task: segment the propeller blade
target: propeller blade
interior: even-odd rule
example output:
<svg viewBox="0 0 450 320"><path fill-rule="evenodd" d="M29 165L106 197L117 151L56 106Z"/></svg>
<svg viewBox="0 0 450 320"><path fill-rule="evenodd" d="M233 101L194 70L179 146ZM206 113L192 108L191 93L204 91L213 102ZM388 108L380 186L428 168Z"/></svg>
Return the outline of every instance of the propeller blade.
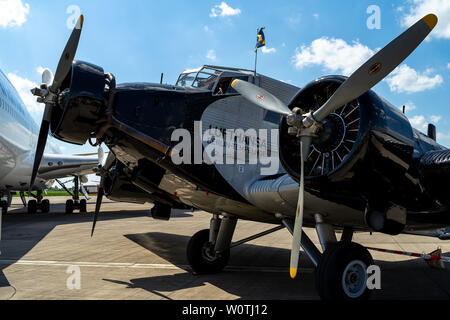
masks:
<svg viewBox="0 0 450 320"><path fill-rule="evenodd" d="M377 53L352 74L335 92L325 104L313 114L313 119L319 122L325 119L331 113L340 107L357 98L369 90L389 74L409 56L436 26L438 19L435 14L429 14L417 22ZM305 126L308 123L304 122Z"/></svg>
<svg viewBox="0 0 450 320"><path fill-rule="evenodd" d="M76 52L80 36L84 18L81 15L66 45L57 67L56 73L53 79L53 83L48 89L55 94L58 90L62 82L70 71L72 66L72 62ZM35 155L30 184L30 189L33 187L35 180L44 151L47 139L51 118L53 105L49 103L46 103L43 118L40 129ZM44 70L42 77L44 83L49 80L51 73Z"/></svg>
<svg viewBox="0 0 450 320"><path fill-rule="evenodd" d="M70 72L72 67L72 63L76 53L83 25L84 20L84 16L81 14L65 47L63 52L61 56L56 70L53 82L52 87L53 92L57 91L61 85L63 81Z"/></svg>
<svg viewBox="0 0 450 320"><path fill-rule="evenodd" d="M292 113L290 109L282 102L276 97L267 91L255 85L245 81L236 79L232 82L231 86L246 99L264 109L275 112L280 114L287 115Z"/></svg>
<svg viewBox="0 0 450 320"><path fill-rule="evenodd" d="M91 237L93 236L97 220L101 205L104 192L103 187L100 187L98 193L97 197L95 210L93 224L91 232Z"/></svg>
<svg viewBox="0 0 450 320"><path fill-rule="evenodd" d="M34 161L31 178L30 183L30 189L33 187L35 180L44 151L48 135L49 130L52 107L51 105L47 104L45 107L43 119L41 125L37 143Z"/></svg>
<svg viewBox="0 0 450 320"><path fill-rule="evenodd" d="M301 155L300 172L300 180L298 200L294 227L291 253L290 264L290 275L293 280L297 274L298 263L300 250L300 244L302 232L303 219L304 211L304 164L306 160L306 155L308 155L312 139L310 136L303 136L300 141L300 151Z"/></svg>

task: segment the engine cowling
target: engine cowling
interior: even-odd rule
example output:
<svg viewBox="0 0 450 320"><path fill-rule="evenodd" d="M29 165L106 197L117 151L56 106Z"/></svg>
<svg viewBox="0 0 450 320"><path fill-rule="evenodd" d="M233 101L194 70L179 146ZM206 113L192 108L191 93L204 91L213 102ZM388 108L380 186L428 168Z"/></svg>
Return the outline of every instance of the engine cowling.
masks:
<svg viewBox="0 0 450 320"><path fill-rule="evenodd" d="M414 162L415 139L412 128L407 118L395 107L371 90L351 102L339 108L323 121L323 127L312 141L311 149L305 164L305 183L309 192L328 200L346 205L364 211L368 207L389 208L391 203L412 210L418 210L428 205L428 201L424 196L417 181L419 177ZM342 76L328 76L316 80L307 85L294 96L289 105L289 109L300 108L305 113L320 108L346 79ZM279 150L281 163L286 171L294 180L299 181L300 163L300 152L299 139L295 136L289 135L286 120L282 119L280 125L280 133Z"/></svg>
<svg viewBox="0 0 450 320"><path fill-rule="evenodd" d="M50 129L53 136L63 141L75 144L81 145L85 144L90 137L92 132L95 132L98 122L104 113L105 107L105 74L101 67L82 61L74 61L72 65L72 70L63 82L61 87L57 105L53 109Z"/></svg>
<svg viewBox="0 0 450 320"><path fill-rule="evenodd" d="M325 176L330 176L337 172L349 162L357 151L361 141L368 129L368 119L361 107L360 99L355 99L329 115L322 123L322 128L318 136L313 139L310 153L307 157L305 164L305 179L309 180ZM317 80L309 84L301 90L297 94L291 101L289 105L289 109L300 108L303 114L316 110L328 100L346 78L339 76L329 76ZM297 137L288 134L288 125L284 117L280 125L280 156L283 166L294 179L299 180L300 164L300 143Z"/></svg>

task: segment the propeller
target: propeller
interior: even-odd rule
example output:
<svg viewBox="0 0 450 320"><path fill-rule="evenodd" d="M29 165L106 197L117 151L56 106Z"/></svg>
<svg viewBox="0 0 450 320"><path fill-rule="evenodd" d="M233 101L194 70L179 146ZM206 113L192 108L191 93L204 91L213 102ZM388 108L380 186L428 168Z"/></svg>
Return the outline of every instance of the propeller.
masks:
<svg viewBox="0 0 450 320"><path fill-rule="evenodd" d="M56 103L58 91L63 81L69 73L71 69L73 60L75 56L79 41L84 19L82 14L76 24L60 58L56 71L55 76L52 75L51 71L47 69L43 71L42 78L42 83L40 88L35 88L31 90L32 94L38 96L38 102L45 103L45 108L37 143L36 150L30 184L30 188L33 187L46 144L51 118L53 107Z"/></svg>
<svg viewBox="0 0 450 320"><path fill-rule="evenodd" d="M357 98L369 90L389 74L402 62L408 57L436 26L438 19L435 14L429 14L417 22L379 51L352 74L317 111L299 115L298 109L292 111L282 102L270 93L250 83L237 79L232 82L232 87L245 98L263 108L286 116L286 120L291 134L295 134L300 140L300 186L295 221L290 266L290 276L295 279L297 271L303 220L304 202L304 163L309 152L313 137L320 133L320 122L337 109Z"/></svg>
<svg viewBox="0 0 450 320"><path fill-rule="evenodd" d="M97 220L101 205L104 193L104 191L103 187L100 187L98 193L97 197L95 210L93 223L91 233L91 237L92 237L94 233Z"/></svg>
<svg viewBox="0 0 450 320"><path fill-rule="evenodd" d="M100 145L98 149L99 167L96 175L101 176L100 186L97 197L93 223L91 234L92 238L95 228L102 202L104 194L105 194L103 186L105 177L108 175L108 171L115 161L115 157L113 153L109 152L105 161L104 157L104 153L103 149Z"/></svg>
<svg viewBox="0 0 450 320"><path fill-rule="evenodd" d="M291 114L292 112L285 104L276 97L267 91L255 85L248 82L236 79L232 82L231 86L238 92L242 94L247 99L251 102L267 110L275 112L280 114L287 115Z"/></svg>

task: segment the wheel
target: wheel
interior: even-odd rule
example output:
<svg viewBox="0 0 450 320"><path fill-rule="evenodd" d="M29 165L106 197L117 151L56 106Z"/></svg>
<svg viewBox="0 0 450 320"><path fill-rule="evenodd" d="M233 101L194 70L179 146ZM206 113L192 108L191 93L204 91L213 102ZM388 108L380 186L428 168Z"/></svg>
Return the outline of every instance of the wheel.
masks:
<svg viewBox="0 0 450 320"><path fill-rule="evenodd" d="M85 199L81 199L83 200L80 200L80 213L86 213L87 211L87 203Z"/></svg>
<svg viewBox="0 0 450 320"><path fill-rule="evenodd" d="M27 209L29 214L36 214L37 212L37 201L35 200L29 200L28 203Z"/></svg>
<svg viewBox="0 0 450 320"><path fill-rule="evenodd" d="M1 201L0 202L0 206L3 214L6 214L8 209L8 202L3 200Z"/></svg>
<svg viewBox="0 0 450 320"><path fill-rule="evenodd" d="M48 213L50 210L50 203L48 199L44 199L43 201L42 199L41 206L41 212L44 213Z"/></svg>
<svg viewBox="0 0 450 320"><path fill-rule="evenodd" d="M222 252L220 256L213 255L211 252L211 245L209 241L209 229L205 229L198 232L192 236L188 244L187 249L187 258L190 265L194 273L199 274L205 274L216 273L222 271L227 264L229 259L230 254L230 250Z"/></svg>
<svg viewBox="0 0 450 320"><path fill-rule="evenodd" d="M65 212L67 214L71 214L73 213L74 205L73 200L70 199L66 201Z"/></svg>
<svg viewBox="0 0 450 320"><path fill-rule="evenodd" d="M316 284L318 292L321 298L325 300L365 300L369 298L372 292L367 287L367 268L373 264L373 260L368 250L359 244L352 242L339 242L329 247L323 254L316 270Z"/></svg>

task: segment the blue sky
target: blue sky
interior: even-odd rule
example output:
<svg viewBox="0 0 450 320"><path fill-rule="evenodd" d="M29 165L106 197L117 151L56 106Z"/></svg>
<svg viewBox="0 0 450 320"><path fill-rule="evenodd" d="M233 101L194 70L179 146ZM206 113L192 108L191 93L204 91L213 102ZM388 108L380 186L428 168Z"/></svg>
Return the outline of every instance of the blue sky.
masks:
<svg viewBox="0 0 450 320"><path fill-rule="evenodd" d="M363 1L359 0L334 1L330 0L274 1L229 0L225 1L109 1L99 0L84 1L0 0L0 39L2 46L0 54L0 67L13 81L36 121L40 122L43 107L35 104L26 90L34 83L40 83L39 68L46 67L55 70L60 54L71 32L67 26L71 19L73 6L77 6L85 16L85 24L76 58L97 64L116 75L118 82L142 81L158 82L162 71L165 75L165 82L173 83L182 70L206 64L213 64L253 69L256 28L264 26L267 46L259 55L258 72L301 87L319 76L331 74L349 74L378 49L385 45L425 14L435 12L440 19L438 25L427 40L386 80L376 86L375 91L397 106L408 105L407 114L414 126L423 129L429 121L437 124L440 143L450 147L450 105L448 101L450 82L450 0L436 0ZM380 16L380 29L368 29L367 22L374 12L366 13L370 5L378 5ZM96 152L90 147L77 147L60 143L63 153Z"/></svg>

